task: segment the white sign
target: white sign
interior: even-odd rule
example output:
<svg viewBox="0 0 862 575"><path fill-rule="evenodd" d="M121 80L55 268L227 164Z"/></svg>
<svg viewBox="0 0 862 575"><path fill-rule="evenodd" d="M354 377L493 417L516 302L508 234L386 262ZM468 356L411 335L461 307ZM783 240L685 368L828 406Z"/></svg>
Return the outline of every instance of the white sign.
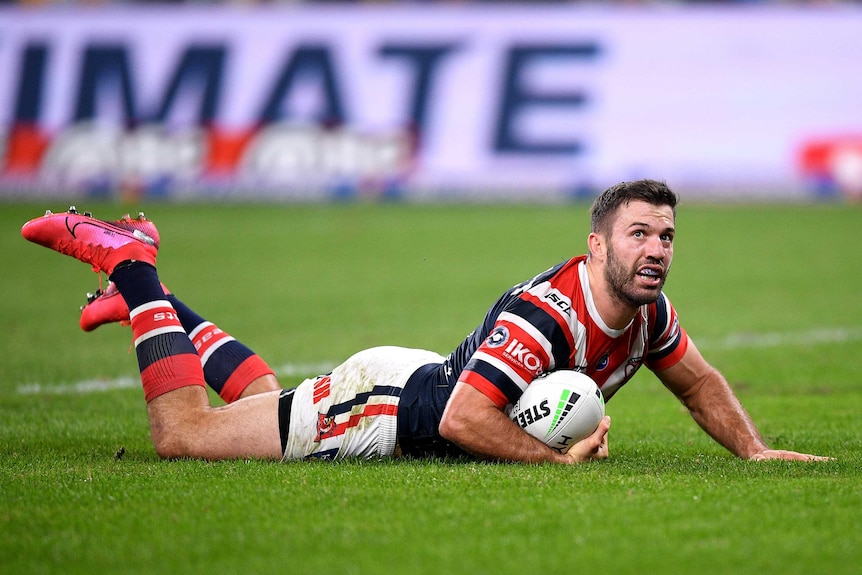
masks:
<svg viewBox="0 0 862 575"><path fill-rule="evenodd" d="M0 8L0 193L115 193L183 195L258 195L276 197L327 197L332 194L396 194L420 198L469 193L485 197L545 198L584 193L624 179L653 176L690 195L711 193L790 196L854 185L862 152L862 9L854 6L673 8L549 6L352 5L335 7L305 5L282 7L145 6L68 9ZM813 154L825 144L825 159Z"/></svg>

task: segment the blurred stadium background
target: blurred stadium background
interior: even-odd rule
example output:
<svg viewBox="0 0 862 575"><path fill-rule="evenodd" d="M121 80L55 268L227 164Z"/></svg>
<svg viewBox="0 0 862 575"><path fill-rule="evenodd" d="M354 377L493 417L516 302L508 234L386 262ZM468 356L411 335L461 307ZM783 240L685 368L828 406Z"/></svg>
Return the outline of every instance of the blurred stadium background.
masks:
<svg viewBox="0 0 862 575"><path fill-rule="evenodd" d="M0 493L0 573L317 573L337 567L351 573L562 573L566 572L744 574L857 573L860 562L860 328L862 153L862 2L737 1L485 2L480 1L282 2L0 1L0 253L7 271L0 280ZM249 461L156 463L128 330L113 326L82 335L76 311L98 282L84 265L22 241L19 227L31 217L75 203L101 217L118 217L114 204L140 204L162 229L160 270L173 290L273 363L285 384L325 370L359 348L396 343L448 352L504 288L583 249L589 198L612 182L640 177L664 179L683 196L685 239L675 258L672 298L692 336L730 380L773 446L838 456L826 466L753 466L735 460L707 438L648 374L612 404L614 457L607 464L575 468L428 464L262 465Z"/></svg>
<svg viewBox="0 0 862 575"><path fill-rule="evenodd" d="M42 199L327 201L353 199L424 201L559 201L588 197L615 181L644 177L663 179L690 200L790 200L862 198L862 2L727 1L513 2L124 2L35 0L0 3L0 200Z"/></svg>

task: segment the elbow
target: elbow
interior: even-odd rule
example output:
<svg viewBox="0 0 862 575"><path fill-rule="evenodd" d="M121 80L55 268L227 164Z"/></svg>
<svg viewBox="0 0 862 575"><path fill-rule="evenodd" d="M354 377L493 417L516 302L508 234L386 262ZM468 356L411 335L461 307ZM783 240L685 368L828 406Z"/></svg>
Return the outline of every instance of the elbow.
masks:
<svg viewBox="0 0 862 575"><path fill-rule="evenodd" d="M465 447L464 442L466 437L469 437L469 426L464 419L458 416L458 414L447 408L442 417L438 427L438 431L441 437L446 440L462 447Z"/></svg>
<svg viewBox="0 0 862 575"><path fill-rule="evenodd" d="M444 413L443 417L442 417L438 427L438 431L441 437L446 440L457 443L458 431L459 427L448 414Z"/></svg>
<svg viewBox="0 0 862 575"><path fill-rule="evenodd" d="M501 414L500 410L486 395L470 385L458 383L445 408L437 428L439 435L445 440L474 455L478 455L485 451L489 435L493 435L497 419Z"/></svg>

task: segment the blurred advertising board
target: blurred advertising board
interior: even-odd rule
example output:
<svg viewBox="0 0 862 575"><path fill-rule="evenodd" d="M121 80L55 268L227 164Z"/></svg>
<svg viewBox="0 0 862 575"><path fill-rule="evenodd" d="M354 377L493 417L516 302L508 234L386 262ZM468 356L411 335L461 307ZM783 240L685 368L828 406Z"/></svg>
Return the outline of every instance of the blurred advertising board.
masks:
<svg viewBox="0 0 862 575"><path fill-rule="evenodd" d="M545 200L582 196L621 180L645 177L662 179L689 196L798 198L862 193L862 7L853 5L701 7L447 4L190 6L2 7L0 15L0 197L153 196L175 198L248 198L313 200L337 197L397 197L411 199Z"/></svg>

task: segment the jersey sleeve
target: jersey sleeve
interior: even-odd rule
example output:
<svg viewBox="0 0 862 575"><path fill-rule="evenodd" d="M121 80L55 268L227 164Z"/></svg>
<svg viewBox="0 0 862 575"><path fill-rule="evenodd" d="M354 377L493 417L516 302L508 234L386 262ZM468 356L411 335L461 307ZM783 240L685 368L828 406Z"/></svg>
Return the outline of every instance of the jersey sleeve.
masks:
<svg viewBox="0 0 862 575"><path fill-rule="evenodd" d="M514 319L501 317L488 337L478 348L465 367L459 380L474 387L487 396L502 410L508 403L514 403L529 383L549 367L548 355L540 344L523 330Z"/></svg>
<svg viewBox="0 0 862 575"><path fill-rule="evenodd" d="M649 307L649 321L651 326L647 352L644 364L651 370L661 370L671 367L681 360L687 349L689 340L686 332L681 326L676 312L666 295L662 294L655 303Z"/></svg>
<svg viewBox="0 0 862 575"><path fill-rule="evenodd" d="M564 313L559 312L559 307L553 299L542 296L541 287L535 286L531 290L523 292L508 308L499 315L489 334L477 349L465 366L458 380L476 388L488 397L501 409L517 400L529 384L539 375L567 361L571 350L571 338Z"/></svg>

